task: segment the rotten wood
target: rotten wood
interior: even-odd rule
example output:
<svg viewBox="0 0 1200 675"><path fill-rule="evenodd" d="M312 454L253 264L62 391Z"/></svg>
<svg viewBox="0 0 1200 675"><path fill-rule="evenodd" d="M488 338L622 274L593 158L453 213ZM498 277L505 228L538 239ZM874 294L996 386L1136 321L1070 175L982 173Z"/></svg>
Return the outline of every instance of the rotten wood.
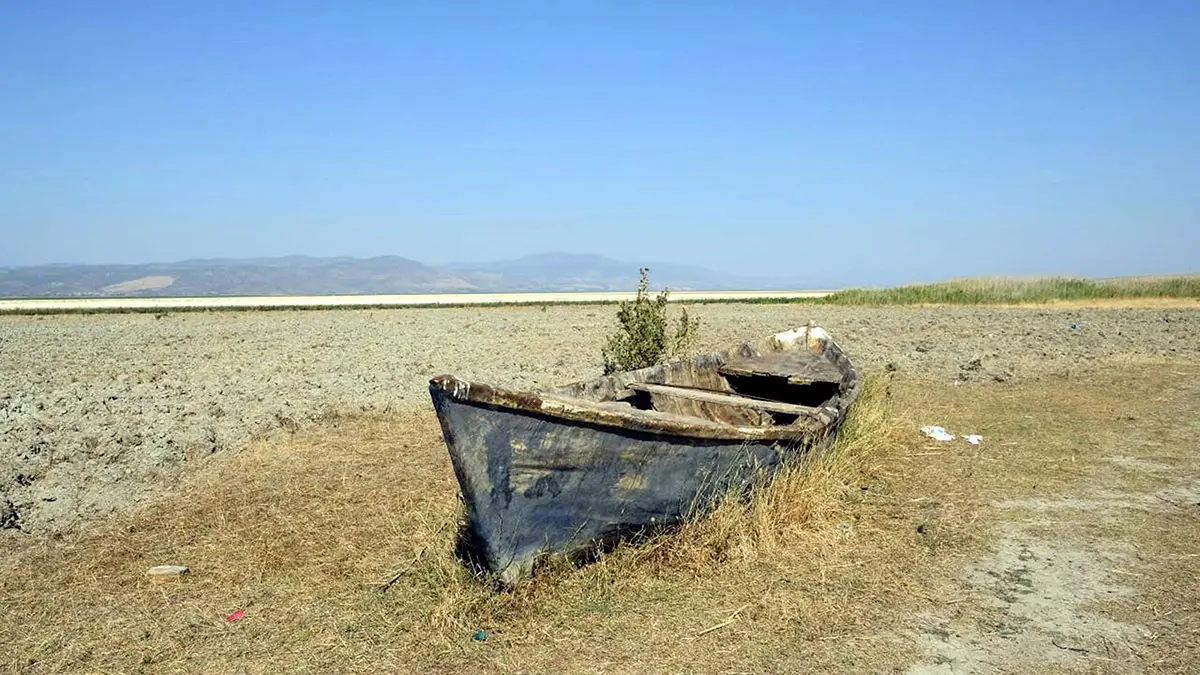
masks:
<svg viewBox="0 0 1200 675"><path fill-rule="evenodd" d="M844 379L844 373L832 363L822 356L804 352L778 352L749 357L734 357L718 368L718 372L723 375L751 377L772 377L785 378L790 384L839 383Z"/></svg>
<svg viewBox="0 0 1200 675"><path fill-rule="evenodd" d="M820 412L821 408L812 407L767 400L754 399L740 396L688 388L637 382L628 384L627 388L667 397L673 397L705 402L801 416L811 416Z"/></svg>

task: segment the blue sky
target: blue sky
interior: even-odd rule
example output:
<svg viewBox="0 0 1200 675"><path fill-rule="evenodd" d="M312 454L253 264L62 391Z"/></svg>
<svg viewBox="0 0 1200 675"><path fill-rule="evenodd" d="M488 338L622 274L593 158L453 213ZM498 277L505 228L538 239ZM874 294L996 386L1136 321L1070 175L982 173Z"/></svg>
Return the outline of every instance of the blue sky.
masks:
<svg viewBox="0 0 1200 675"><path fill-rule="evenodd" d="M702 264L719 270L794 277L850 276L865 284L984 274L1120 274L1200 271L1200 2L865 2L828 0L777 2L268 2L77 1L3 3L0 22L0 264L147 262L189 258L287 255L399 255L431 263L496 259L554 250Z"/></svg>

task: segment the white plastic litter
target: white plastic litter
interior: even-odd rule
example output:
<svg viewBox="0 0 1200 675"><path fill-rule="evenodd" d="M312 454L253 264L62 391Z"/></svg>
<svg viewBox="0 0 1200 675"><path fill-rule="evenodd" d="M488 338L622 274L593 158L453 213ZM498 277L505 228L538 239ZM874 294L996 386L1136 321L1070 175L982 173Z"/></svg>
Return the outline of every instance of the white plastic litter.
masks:
<svg viewBox="0 0 1200 675"><path fill-rule="evenodd" d="M973 445L978 445L982 441L983 437L982 435L969 434L964 436L964 439L969 443Z"/></svg>
<svg viewBox="0 0 1200 675"><path fill-rule="evenodd" d="M923 434L937 441L953 441L955 437L954 435L950 434L941 426L925 426L920 429Z"/></svg>
<svg viewBox="0 0 1200 675"><path fill-rule="evenodd" d="M189 567L181 565L160 565L149 568L146 572L147 576L156 581L168 579L176 579L189 573Z"/></svg>

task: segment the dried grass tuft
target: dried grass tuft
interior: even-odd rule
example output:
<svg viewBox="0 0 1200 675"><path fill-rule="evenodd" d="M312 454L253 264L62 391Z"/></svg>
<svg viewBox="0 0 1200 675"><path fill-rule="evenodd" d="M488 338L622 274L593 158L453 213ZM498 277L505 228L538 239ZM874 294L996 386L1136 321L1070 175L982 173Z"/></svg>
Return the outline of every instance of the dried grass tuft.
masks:
<svg viewBox="0 0 1200 675"><path fill-rule="evenodd" d="M677 531L623 553L633 562L629 573L637 573L642 565L659 574L685 570L692 574L723 573L729 566L748 565L766 559L777 559L793 554L810 555L826 548L853 528L845 508L847 495L855 493L874 452L901 443L904 434L891 412L888 378L870 379L832 444L822 451L808 454L753 491L748 500L730 495L711 514L700 514Z"/></svg>

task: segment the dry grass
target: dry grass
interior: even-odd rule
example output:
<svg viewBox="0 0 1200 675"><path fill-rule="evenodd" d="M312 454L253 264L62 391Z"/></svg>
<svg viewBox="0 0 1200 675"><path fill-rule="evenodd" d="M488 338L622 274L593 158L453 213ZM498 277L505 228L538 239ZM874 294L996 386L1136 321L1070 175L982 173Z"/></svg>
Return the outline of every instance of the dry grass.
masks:
<svg viewBox="0 0 1200 675"><path fill-rule="evenodd" d="M672 535L621 548L582 569L559 564L511 592L500 592L459 565L451 552L461 513L454 481L433 414L333 421L331 428L261 443L198 465L174 497L90 534L14 547L0 570L0 662L15 672L465 672L696 672L761 671L815 672L901 669L916 655L912 641L902 638L915 614L956 605L961 569L979 554L997 517L988 505L997 498L1064 491L1088 478L1100 449L1125 430L1124 416L1156 413L1177 418L1180 410L1163 407L1163 364L1124 365L1086 387L1051 381L1039 385L954 387L913 380L875 381L831 450L794 468L748 502L731 501ZM985 434L985 445L947 449L916 436L916 424L940 423ZM150 584L143 570L162 563L188 564L194 572L180 583ZM1166 559L1180 555L1179 542L1164 540L1151 549ZM1154 588L1169 610L1195 600ZM227 624L227 613L246 608L246 619ZM478 630L488 631L484 643L471 639ZM1194 528L1171 536L1197 536Z"/></svg>
<svg viewBox="0 0 1200 675"><path fill-rule="evenodd" d="M748 627L767 623L788 628L731 647L747 660L789 638L817 639L865 628L870 616L848 616L839 610L851 595L896 595L887 570L918 551L903 539L889 545L911 551L890 562L886 534L855 523L862 477L871 471L870 457L900 443L883 391L867 392L835 445L820 457L798 465L749 502L727 503L712 516L638 546L624 546L583 569L559 564L512 592L498 592L488 581L471 576L456 560L451 549L461 513L455 485L433 416L421 414L414 420L342 420L338 429L264 443L201 467L171 500L111 524L105 532L39 544L19 552L0 574L0 587L18 616L0 628L10 666L35 672L123 670L185 671L238 662L257 672L314 670L371 671L381 667L456 671L465 666L554 672L564 656L579 663L627 652L629 668L706 662L708 647L691 638L740 609L734 622L714 632L744 636ZM164 562L190 565L193 574L178 583L150 584L143 570ZM652 621L659 630L650 639L631 621ZM246 619L231 625L222 618L237 608L246 608ZM485 644L471 639L477 629L490 632ZM379 582L393 578L397 581L383 592ZM884 563L864 574L871 560Z"/></svg>
<svg viewBox="0 0 1200 675"><path fill-rule="evenodd" d="M832 446L823 452L810 454L775 477L768 486L758 488L751 499L726 498L714 512L694 518L676 535L662 537L655 541L619 553L613 564L630 563L628 573L633 574L660 569L670 574L684 569L697 576L714 571L726 574L730 569L783 559L797 553L806 556L831 551L849 525L846 504L847 491L856 492L862 477L874 471L880 449L900 447L904 435L892 413L889 397L890 379L870 381Z"/></svg>

